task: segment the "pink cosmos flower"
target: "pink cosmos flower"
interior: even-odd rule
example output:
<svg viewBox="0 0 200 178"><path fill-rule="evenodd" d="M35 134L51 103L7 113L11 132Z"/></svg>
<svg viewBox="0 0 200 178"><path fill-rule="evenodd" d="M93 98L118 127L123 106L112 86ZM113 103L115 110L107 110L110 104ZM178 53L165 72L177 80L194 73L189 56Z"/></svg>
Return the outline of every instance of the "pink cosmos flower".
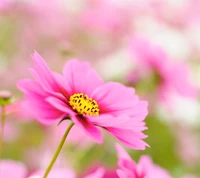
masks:
<svg viewBox="0 0 200 178"><path fill-rule="evenodd" d="M0 177L3 178L26 178L28 171L27 173L27 169L26 167L23 163L15 161L9 160L1 160L0 163Z"/></svg>
<svg viewBox="0 0 200 178"><path fill-rule="evenodd" d="M45 124L50 124L56 120L70 117L73 122L82 129L98 143L102 143L103 139L100 131L97 126L104 129L128 147L135 149L144 149L147 145L142 139L147 137L141 132L146 129L145 123L143 121L147 114L147 101L140 101L138 97L134 94L134 89L126 87L119 83L113 82L104 83L94 70L90 66L88 62L80 62L75 59L68 61L64 67L63 72L63 76L60 75L51 71L41 56L36 51L32 57L34 62L34 68L29 69L35 80L25 79L18 82L18 87L24 94L26 98L24 105L26 109L33 113L38 120L39 121Z"/></svg>
<svg viewBox="0 0 200 178"><path fill-rule="evenodd" d="M164 51L161 47L155 45L144 39L137 37L135 38L134 38L130 45L131 52L136 58L137 61L139 65L140 65L147 75L151 75L152 74L156 76L158 86L157 91L158 89L158 97L163 101L169 101L172 94L177 94L181 96L188 97L192 97L196 96L196 89L193 85L190 80L190 76L188 67L183 63L181 62L176 62L170 59L170 58Z"/></svg>
<svg viewBox="0 0 200 178"><path fill-rule="evenodd" d="M171 178L171 177L167 171L160 167L156 165L154 165L150 157L148 156L142 156L139 161L138 164L134 162L128 154L120 145L116 145L116 148L118 153L118 157L119 161L118 160L119 168L117 171L118 176L121 178Z"/></svg>

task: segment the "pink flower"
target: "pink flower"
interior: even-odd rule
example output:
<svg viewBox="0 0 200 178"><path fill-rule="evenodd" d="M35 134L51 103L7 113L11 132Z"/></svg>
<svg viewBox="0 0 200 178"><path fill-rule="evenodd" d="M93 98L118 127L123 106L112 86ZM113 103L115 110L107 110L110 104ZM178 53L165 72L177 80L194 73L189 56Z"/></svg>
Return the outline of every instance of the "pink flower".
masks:
<svg viewBox="0 0 200 178"><path fill-rule="evenodd" d="M23 163L15 161L9 160L1 160L0 163L0 177L5 178L26 178L27 172L28 174L26 166Z"/></svg>
<svg viewBox="0 0 200 178"><path fill-rule="evenodd" d="M75 59L68 61L64 67L63 72L63 76L53 72L49 69L45 62L39 54L36 51L32 57L34 62L34 68L29 69L35 80L27 79L19 81L18 86L21 91L24 92L26 99L25 105L26 109L33 113L38 120L39 121L46 124L50 124L56 120L68 117L78 126L82 129L98 143L102 143L103 139L100 130L95 126L98 126L104 129L128 147L136 149L145 149L146 143L140 139L143 139L147 137L141 132L146 129L145 123L143 121L147 114L147 101L140 101L134 93L134 89L126 87L119 83L113 82L104 83L94 70L90 66L88 62L80 62Z"/></svg>
<svg viewBox="0 0 200 178"><path fill-rule="evenodd" d="M118 162L119 168L117 171L118 176L121 178L171 178L171 177L167 171L160 167L156 165L154 165L150 157L148 156L142 156L139 161L138 164L134 162L128 154L120 145L116 145L116 148L118 153L118 157L119 161Z"/></svg>
<svg viewBox="0 0 200 178"><path fill-rule="evenodd" d="M170 58L161 47L155 45L144 39L137 37L138 38L134 38L130 46L131 52L136 58L138 63L141 67L144 72L145 70L147 75L152 74L156 76L158 87L157 89L159 98L163 101L169 101L172 94L177 94L181 96L188 97L195 97L196 95L197 90L196 89L193 85L190 80L190 76L188 67L182 62L176 62L170 59Z"/></svg>

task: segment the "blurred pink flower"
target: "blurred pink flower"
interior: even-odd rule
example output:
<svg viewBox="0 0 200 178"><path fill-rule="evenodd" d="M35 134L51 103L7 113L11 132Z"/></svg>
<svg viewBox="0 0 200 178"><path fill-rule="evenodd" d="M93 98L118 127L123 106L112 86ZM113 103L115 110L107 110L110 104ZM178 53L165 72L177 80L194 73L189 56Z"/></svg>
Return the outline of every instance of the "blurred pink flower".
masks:
<svg viewBox="0 0 200 178"><path fill-rule="evenodd" d="M135 163L128 154L121 146L117 144L116 147L118 153L118 157L119 161L118 162L119 168L117 171L118 176L121 178L171 178L171 177L167 171L157 165L154 165L150 157L148 156L142 156L139 161L138 164Z"/></svg>
<svg viewBox="0 0 200 178"><path fill-rule="evenodd" d="M45 166L48 164L49 164L55 149L56 149L57 145L53 144L52 141L53 140L51 136L51 141L50 138L51 134L48 139L47 137L45 140L46 141L43 141L41 145L36 147L32 147L24 151L24 157L28 167L32 168L32 170L39 170L47 167ZM61 153L59 157L57 159L54 165L54 169L58 169L69 168L70 164L73 160L69 158L67 160L64 153ZM37 161L37 158L38 156L40 159L40 161ZM37 155L37 157L36 156L34 155Z"/></svg>
<svg viewBox="0 0 200 178"><path fill-rule="evenodd" d="M87 28L91 31L93 31L103 33L109 33L110 35L117 34L127 34L127 33L130 29L131 25L132 17L133 12L131 7L132 7L130 2L124 3L119 3L110 1L102 0L88 0L86 6L87 4L87 8L81 13L81 23L82 23L84 27L82 28Z"/></svg>
<svg viewBox="0 0 200 178"><path fill-rule="evenodd" d="M64 169L55 169L53 170L49 173L48 178L74 178L76 177L74 172L72 170ZM29 178L42 178L43 174L44 176L44 172L45 171L41 170L39 171L38 171L32 174Z"/></svg>
<svg viewBox="0 0 200 178"><path fill-rule="evenodd" d="M20 134L18 124L19 124L19 120L22 121L27 121L31 119L30 113L26 112L23 108L22 110L21 103L23 101L17 101L10 104L5 107L6 113L6 121L4 125L4 142L12 142L12 141L17 139L18 138ZM2 111L2 108L0 108L0 115ZM1 120L0 123L1 125ZM0 130L1 132L1 128Z"/></svg>
<svg viewBox="0 0 200 178"><path fill-rule="evenodd" d="M16 119L20 119L20 121L28 121L32 120L32 114L30 114L30 112L25 111L23 107L23 104L24 100L20 100L16 101L10 105L9 104L6 108L6 112L8 116L9 114L9 117L14 117Z"/></svg>
<svg viewBox="0 0 200 178"><path fill-rule="evenodd" d="M176 140L176 150L177 154L186 165L193 168L194 167L196 167L199 163L200 158L199 145L200 144L198 135L189 127L185 125L184 126L179 124L173 123Z"/></svg>
<svg viewBox="0 0 200 178"><path fill-rule="evenodd" d="M170 59L170 58L161 47L157 46L153 44L149 41L139 37L135 37L132 41L130 45L130 49L132 54L136 59L138 63L140 68L144 71L146 72L142 74L147 76L151 75L155 75L156 77L156 84L158 84L157 88L158 96L162 101L169 102L172 95L173 94L177 94L181 96L188 97L195 97L197 93L197 91L193 84L191 83L190 79L190 75L188 67L182 62L176 62Z"/></svg>
<svg viewBox="0 0 200 178"><path fill-rule="evenodd" d="M9 121L8 123L7 121L4 127L4 142L8 143L14 141L12 140L16 140L19 136L19 129L15 127L17 126L15 125Z"/></svg>
<svg viewBox="0 0 200 178"><path fill-rule="evenodd" d="M199 16L200 4L198 0L190 0L174 1L170 1L164 0L166 1L154 0L150 0L146 9L149 13L148 15L152 15L162 23L168 24L170 27L174 27L177 29L185 29L194 25L199 24Z"/></svg>
<svg viewBox="0 0 200 178"><path fill-rule="evenodd" d="M73 171L72 170L62 169L55 169L53 170L49 173L48 178L75 178L77 177ZM103 168L98 168L97 170L92 173L90 173L84 176L81 176L81 178L104 178L104 174L105 172ZM42 171L38 171L34 173L29 177L27 178L42 178L43 174L44 176L44 171L40 170Z"/></svg>
<svg viewBox="0 0 200 178"><path fill-rule="evenodd" d="M43 59L36 51L32 57L34 62L34 68L30 69L31 72L35 79L36 80L25 79L18 82L18 87L24 92L26 99L25 105L26 109L33 113L38 120L39 121L46 124L50 124L57 119L62 119L68 117L78 126L82 129L98 143L102 143L103 139L100 130L95 126L99 126L107 131L128 147L136 149L144 149L147 145L142 139L147 137L141 132L146 129L145 123L143 121L147 114L147 101L140 101L138 97L134 93L134 89L126 87L119 83L112 82L104 83L94 70L90 67L89 63L85 62L82 63L75 59L66 63L63 70L63 76L52 72L48 67Z"/></svg>
<svg viewBox="0 0 200 178"><path fill-rule="evenodd" d="M21 3L18 8L19 9L15 9L20 12L19 15L21 16L22 22L24 24L20 25L24 28L21 28L19 33L22 47L23 51L24 49L28 49L28 51L35 49L35 47L44 49L46 45L49 47L45 49L52 49L58 41L62 40L66 40L65 35L67 34L68 28L68 21L70 20L67 20L68 16L67 16L65 11L65 7L61 1L47 0L45 0L41 1L37 0L31 2ZM47 31L46 29L47 23L49 28Z"/></svg>
<svg viewBox="0 0 200 178"><path fill-rule="evenodd" d="M26 178L28 171L27 173L27 169L26 167L23 163L11 160L1 160L0 163L0 177L3 178Z"/></svg>

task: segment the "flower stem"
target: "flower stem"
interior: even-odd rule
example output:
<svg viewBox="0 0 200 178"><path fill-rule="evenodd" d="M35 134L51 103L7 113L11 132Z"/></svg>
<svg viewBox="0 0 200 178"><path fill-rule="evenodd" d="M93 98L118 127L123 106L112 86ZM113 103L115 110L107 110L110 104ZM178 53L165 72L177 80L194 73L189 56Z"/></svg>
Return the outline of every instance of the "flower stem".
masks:
<svg viewBox="0 0 200 178"><path fill-rule="evenodd" d="M73 121L72 123L70 123L69 127L68 127L63 136L55 153L51 161L44 174L43 178L47 178L47 177L53 166L62 148L67 137L69 132L73 126L74 125Z"/></svg>
<svg viewBox="0 0 200 178"><path fill-rule="evenodd" d="M0 141L0 159L2 154L3 141L4 129L5 119L6 115L5 106L2 106L1 115L1 126Z"/></svg>

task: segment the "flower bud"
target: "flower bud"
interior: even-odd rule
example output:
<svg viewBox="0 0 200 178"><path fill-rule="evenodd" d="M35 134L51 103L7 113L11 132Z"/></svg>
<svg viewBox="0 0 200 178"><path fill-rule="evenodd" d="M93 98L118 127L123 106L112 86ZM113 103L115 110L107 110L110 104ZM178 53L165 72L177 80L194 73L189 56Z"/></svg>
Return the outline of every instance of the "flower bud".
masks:
<svg viewBox="0 0 200 178"><path fill-rule="evenodd" d="M0 90L0 105L3 106L7 105L12 103L13 99L12 97L12 93L10 91L4 90Z"/></svg>

